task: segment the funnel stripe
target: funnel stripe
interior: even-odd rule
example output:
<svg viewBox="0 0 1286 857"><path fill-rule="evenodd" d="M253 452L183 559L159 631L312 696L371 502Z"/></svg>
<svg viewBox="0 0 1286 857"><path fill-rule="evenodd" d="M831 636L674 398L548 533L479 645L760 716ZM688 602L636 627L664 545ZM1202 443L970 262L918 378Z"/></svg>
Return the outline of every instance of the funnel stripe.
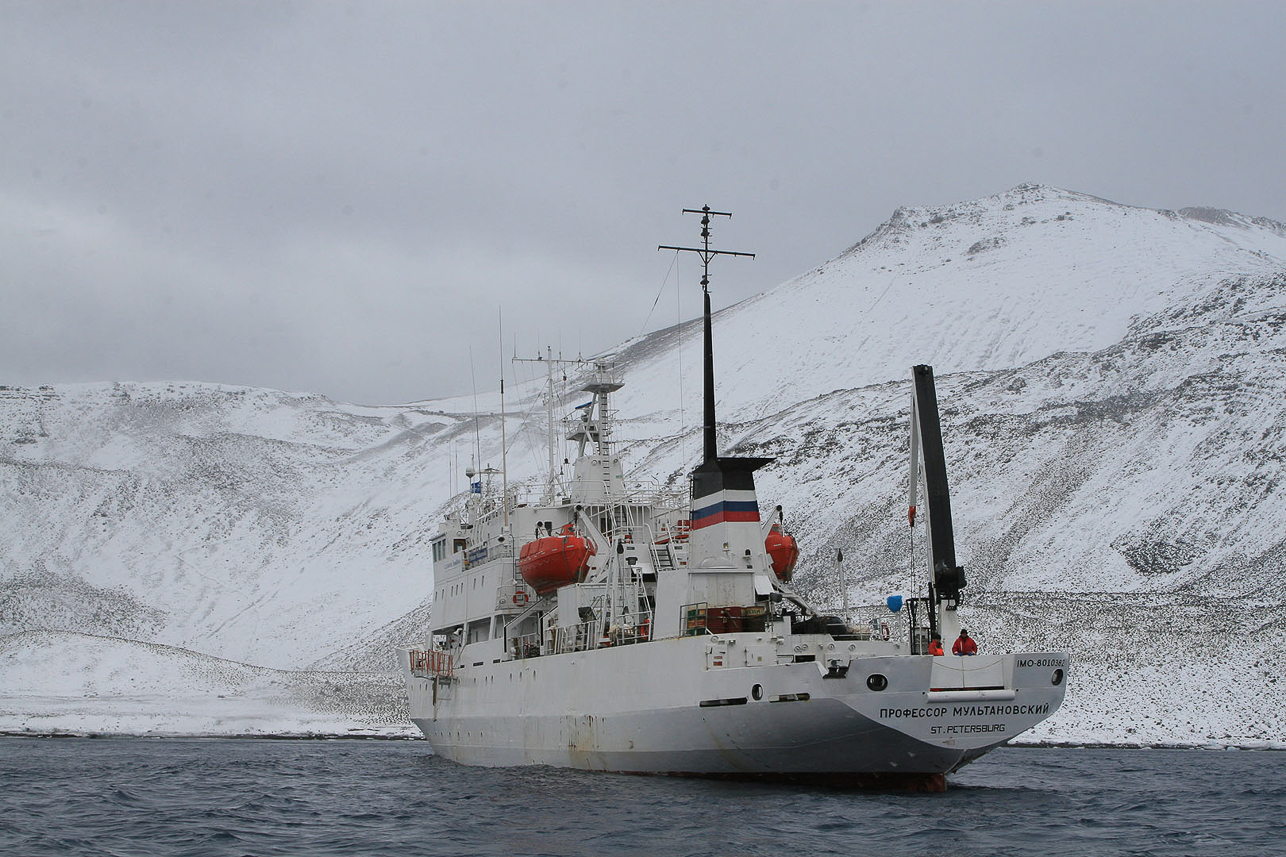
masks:
<svg viewBox="0 0 1286 857"><path fill-rule="evenodd" d="M694 530L724 522L759 522L760 518L757 500L741 501L722 500L693 512L691 528Z"/></svg>

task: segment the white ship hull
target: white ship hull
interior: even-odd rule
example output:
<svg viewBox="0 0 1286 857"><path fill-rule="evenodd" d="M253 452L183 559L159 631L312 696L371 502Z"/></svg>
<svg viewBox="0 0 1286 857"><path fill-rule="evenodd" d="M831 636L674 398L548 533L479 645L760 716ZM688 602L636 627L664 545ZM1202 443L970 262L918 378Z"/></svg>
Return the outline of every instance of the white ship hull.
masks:
<svg viewBox="0 0 1286 857"><path fill-rule="evenodd" d="M729 634L716 637L696 637L462 667L452 679L412 673L406 651L401 654L408 681L412 718L440 756L460 763L484 766L545 765L590 770L681 775L853 778L940 789L941 777L1037 724L1060 706L1065 688L1066 653L1011 654L963 658L898 655L857 657L843 670L829 670L820 662L758 663L780 648L756 634ZM888 685L878 692L867 686L870 675L883 675ZM966 689L985 681L990 690Z"/></svg>

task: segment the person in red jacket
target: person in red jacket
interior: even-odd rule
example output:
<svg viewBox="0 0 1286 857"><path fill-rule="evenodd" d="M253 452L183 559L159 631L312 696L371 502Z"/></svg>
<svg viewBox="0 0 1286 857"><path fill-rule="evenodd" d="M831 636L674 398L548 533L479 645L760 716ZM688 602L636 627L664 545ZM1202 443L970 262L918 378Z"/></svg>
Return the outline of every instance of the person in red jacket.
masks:
<svg viewBox="0 0 1286 857"><path fill-rule="evenodd" d="M953 645L953 654L962 656L971 655L976 655L978 648L976 643L969 635L966 629L962 629L958 638Z"/></svg>
<svg viewBox="0 0 1286 857"><path fill-rule="evenodd" d="M932 656L942 656L945 654L942 647L940 634L933 634L928 647L928 654Z"/></svg>

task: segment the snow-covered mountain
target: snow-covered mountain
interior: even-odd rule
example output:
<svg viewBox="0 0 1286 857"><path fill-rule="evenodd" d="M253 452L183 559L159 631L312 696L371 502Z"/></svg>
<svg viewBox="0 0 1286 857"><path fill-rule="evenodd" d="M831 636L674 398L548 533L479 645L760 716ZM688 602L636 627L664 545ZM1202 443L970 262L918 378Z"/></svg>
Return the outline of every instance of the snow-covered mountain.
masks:
<svg viewBox="0 0 1286 857"><path fill-rule="evenodd" d="M714 332L723 449L777 458L759 478L761 502L782 504L805 549L798 580L824 601L839 602L834 549L844 547L852 598L877 599L924 579L912 559L924 536L905 524L910 365L930 362L938 375L959 556L970 574L965 615L985 647L1070 646L1079 664L1064 709L1035 736L1058 741L1280 743L1286 636L1278 579L1286 569L1286 508L1281 497L1286 406L1286 226L1211 208L1155 212L1043 186L1025 185L995 197L941 208L904 209L837 258L777 288L717 313ZM0 712L0 730L28 727L45 663L53 699L82 700L94 651L135 647L139 669L194 692L172 658L194 654L237 662L238 687L252 683L243 670L360 670L326 681L338 688L375 686L393 643L416 638L432 589L427 543L477 442L483 464L501 464L497 396L378 408L337 404L320 397L205 384L100 384L0 390L0 635ZM635 474L681 483L699 451L699 328L691 322L627 342L618 350L628 385L617 395L621 435ZM533 484L546 468L543 375L525 378L507 404L509 482ZM574 372L560 389L559 413L580 401ZM713 293L734 270L715 266Z"/></svg>

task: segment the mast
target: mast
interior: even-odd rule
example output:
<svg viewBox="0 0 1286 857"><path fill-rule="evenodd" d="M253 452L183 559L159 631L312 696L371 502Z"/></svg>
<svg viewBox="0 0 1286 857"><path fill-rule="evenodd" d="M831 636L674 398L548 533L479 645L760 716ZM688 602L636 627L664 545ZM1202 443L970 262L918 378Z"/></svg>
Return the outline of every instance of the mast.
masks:
<svg viewBox="0 0 1286 857"><path fill-rule="evenodd" d="M504 379L502 375L500 382L501 441L502 475L502 503L503 511L502 516L503 526L507 528L509 524L509 498L507 486L507 454L505 402L504 393Z"/></svg>
<svg viewBox="0 0 1286 857"><path fill-rule="evenodd" d="M546 356L537 352L537 358L525 358L513 357L511 362L524 363L541 363L545 365L547 377L547 388L545 396L547 428L547 444L548 464L546 489L542 502L553 502L557 495L557 488L560 483L561 470L557 461L557 447L555 437L554 411L555 403L554 377L553 372L555 363L565 365L577 361L562 361L561 356L556 362L552 355L552 346L546 346Z"/></svg>
<svg viewBox="0 0 1286 857"><path fill-rule="evenodd" d="M498 309L498 327L500 343L500 406L502 477L502 518L503 526L507 529L509 525L509 498L507 486L507 450L504 376L503 341L503 328L502 313Z"/></svg>
<svg viewBox="0 0 1286 857"><path fill-rule="evenodd" d="M707 204L700 209L683 209L683 213L702 214L702 247L686 247L661 244L658 248L697 253L702 258L702 274L701 283L704 299L704 461L709 462L718 460L717 448L713 354L712 341L712 317L709 287L709 264L715 256L722 255L754 258L755 254L746 252L719 250L710 248L710 219L711 215L731 218L731 212L714 211Z"/></svg>
<svg viewBox="0 0 1286 857"><path fill-rule="evenodd" d="M547 346L547 359L546 363L547 375L547 384L546 401L548 470L551 490L557 479L558 469L556 458L557 451L555 442L554 419L554 391L553 380L552 347Z"/></svg>

